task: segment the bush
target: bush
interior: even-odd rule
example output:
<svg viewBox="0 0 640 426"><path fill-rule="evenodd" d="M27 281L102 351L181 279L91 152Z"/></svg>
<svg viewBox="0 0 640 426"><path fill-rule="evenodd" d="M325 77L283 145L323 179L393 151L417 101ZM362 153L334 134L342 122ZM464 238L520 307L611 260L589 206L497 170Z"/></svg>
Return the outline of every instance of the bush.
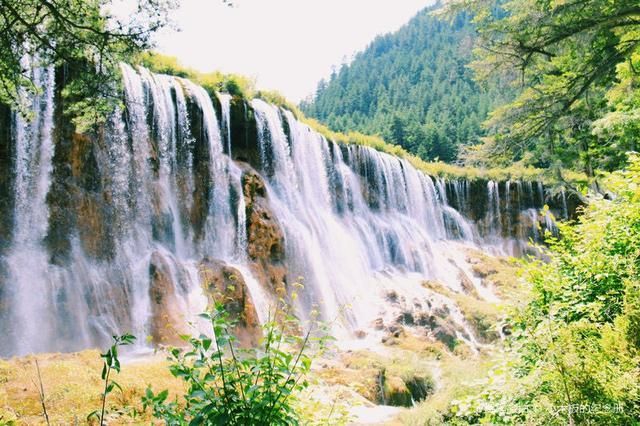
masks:
<svg viewBox="0 0 640 426"><path fill-rule="evenodd" d="M168 392L164 391L155 394L149 387L143 400L144 409L151 408L154 416L170 425L294 425L299 424L299 417L293 405L297 394L308 386L306 376L311 366L311 359L308 353L312 341L322 346L327 337L313 337L311 327L304 336L299 336L300 325L294 316L281 312L263 326L264 337L260 348L248 350L239 348L230 332L233 326L228 314L223 310L222 305L217 305L213 313L201 315L211 324L214 338L202 335L196 338L187 336L182 337L191 347L186 351L175 348L170 351L172 363L171 374L186 381L188 389L183 402L167 402Z"/></svg>
<svg viewBox="0 0 640 426"><path fill-rule="evenodd" d="M526 268L525 275L532 288L532 298L525 310L515 317L512 359L491 375L480 394L452 405L451 418L471 423L488 422L499 424L602 424L633 425L640 416L640 348L639 344L640 301L640 157L631 155L629 169L609 175L606 186L617 195L611 200L593 197L576 225L560 224L562 238L550 240L549 262L533 262Z"/></svg>

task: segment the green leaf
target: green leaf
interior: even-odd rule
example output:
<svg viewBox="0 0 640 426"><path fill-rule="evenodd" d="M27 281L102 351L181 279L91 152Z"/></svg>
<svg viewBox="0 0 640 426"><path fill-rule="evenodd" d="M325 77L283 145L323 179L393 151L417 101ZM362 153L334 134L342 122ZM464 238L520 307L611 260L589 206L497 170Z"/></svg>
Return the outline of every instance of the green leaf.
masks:
<svg viewBox="0 0 640 426"><path fill-rule="evenodd" d="M111 381L110 385L112 389L115 388L116 388L121 392L122 392L122 388L121 387L117 382L113 381Z"/></svg>
<svg viewBox="0 0 640 426"><path fill-rule="evenodd" d="M212 343L212 339L207 338L203 338L205 339L202 339L202 344L205 351L209 349Z"/></svg>
<svg viewBox="0 0 640 426"><path fill-rule="evenodd" d="M87 415L86 420L89 421L90 421L95 418L95 419L100 420L99 411L97 410L95 410L93 411Z"/></svg>

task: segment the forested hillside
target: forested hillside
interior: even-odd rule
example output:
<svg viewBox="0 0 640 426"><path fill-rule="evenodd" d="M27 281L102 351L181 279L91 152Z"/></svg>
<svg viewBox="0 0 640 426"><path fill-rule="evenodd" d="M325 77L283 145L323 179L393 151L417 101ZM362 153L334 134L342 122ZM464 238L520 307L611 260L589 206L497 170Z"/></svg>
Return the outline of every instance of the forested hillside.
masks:
<svg viewBox="0 0 640 426"><path fill-rule="evenodd" d="M492 82L482 87L473 81L473 73L467 66L472 59L474 31L468 15L461 15L451 21L432 16L433 9L425 9L397 32L378 37L349 64L345 64L326 81L321 81L313 100L301 104L304 112L324 122L337 131L357 130L365 133L378 134L387 141L401 146L425 159L456 160L459 145L475 144L483 134L481 125L491 110L511 99L511 91Z"/></svg>

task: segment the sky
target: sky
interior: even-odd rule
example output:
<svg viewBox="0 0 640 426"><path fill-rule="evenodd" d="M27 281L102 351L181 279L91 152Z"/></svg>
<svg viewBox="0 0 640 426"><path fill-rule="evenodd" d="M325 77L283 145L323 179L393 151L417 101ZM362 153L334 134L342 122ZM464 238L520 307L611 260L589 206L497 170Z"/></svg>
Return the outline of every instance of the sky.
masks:
<svg viewBox="0 0 640 426"><path fill-rule="evenodd" d="M377 35L397 30L421 9L433 3L433 0L234 0L234 7L228 7L220 0L180 0L180 7L172 16L180 31L165 29L157 37L158 46L156 50L179 58L182 64L206 72L216 70L241 74L255 78L259 89L277 90L296 103L314 92L320 79L328 77L333 66L337 66L357 52L363 50Z"/></svg>

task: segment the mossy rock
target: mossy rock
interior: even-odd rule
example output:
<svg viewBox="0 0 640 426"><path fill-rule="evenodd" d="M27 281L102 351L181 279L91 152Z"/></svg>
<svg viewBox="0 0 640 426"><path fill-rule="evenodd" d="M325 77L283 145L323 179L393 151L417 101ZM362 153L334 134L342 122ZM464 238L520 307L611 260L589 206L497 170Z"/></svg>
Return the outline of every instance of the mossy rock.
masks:
<svg viewBox="0 0 640 426"><path fill-rule="evenodd" d="M459 342L456 336L455 331L449 324L443 324L433 329L433 334L436 339L444 344L449 350L453 351Z"/></svg>
<svg viewBox="0 0 640 426"><path fill-rule="evenodd" d="M395 376L388 377L384 377L383 380L381 400L383 404L392 406L409 407L413 407L413 401L411 392L402 378ZM384 371L380 373L384 375Z"/></svg>
<svg viewBox="0 0 640 426"><path fill-rule="evenodd" d="M413 401L418 402L425 400L429 396L434 393L435 389L435 383L432 377L425 376L414 376L407 380L405 380L405 384L408 389L412 395Z"/></svg>
<svg viewBox="0 0 640 426"><path fill-rule="evenodd" d="M481 312L477 311L467 314L465 311L465 317L482 342L489 343L493 342L499 339L500 335L497 330L497 318L490 315L486 315Z"/></svg>
<svg viewBox="0 0 640 426"><path fill-rule="evenodd" d="M423 401L434 392L435 384L432 378L426 375L413 375L409 377L403 377L391 374L387 374L385 370L380 371L379 381L382 383L379 402L386 405L404 407L411 407L417 402Z"/></svg>

